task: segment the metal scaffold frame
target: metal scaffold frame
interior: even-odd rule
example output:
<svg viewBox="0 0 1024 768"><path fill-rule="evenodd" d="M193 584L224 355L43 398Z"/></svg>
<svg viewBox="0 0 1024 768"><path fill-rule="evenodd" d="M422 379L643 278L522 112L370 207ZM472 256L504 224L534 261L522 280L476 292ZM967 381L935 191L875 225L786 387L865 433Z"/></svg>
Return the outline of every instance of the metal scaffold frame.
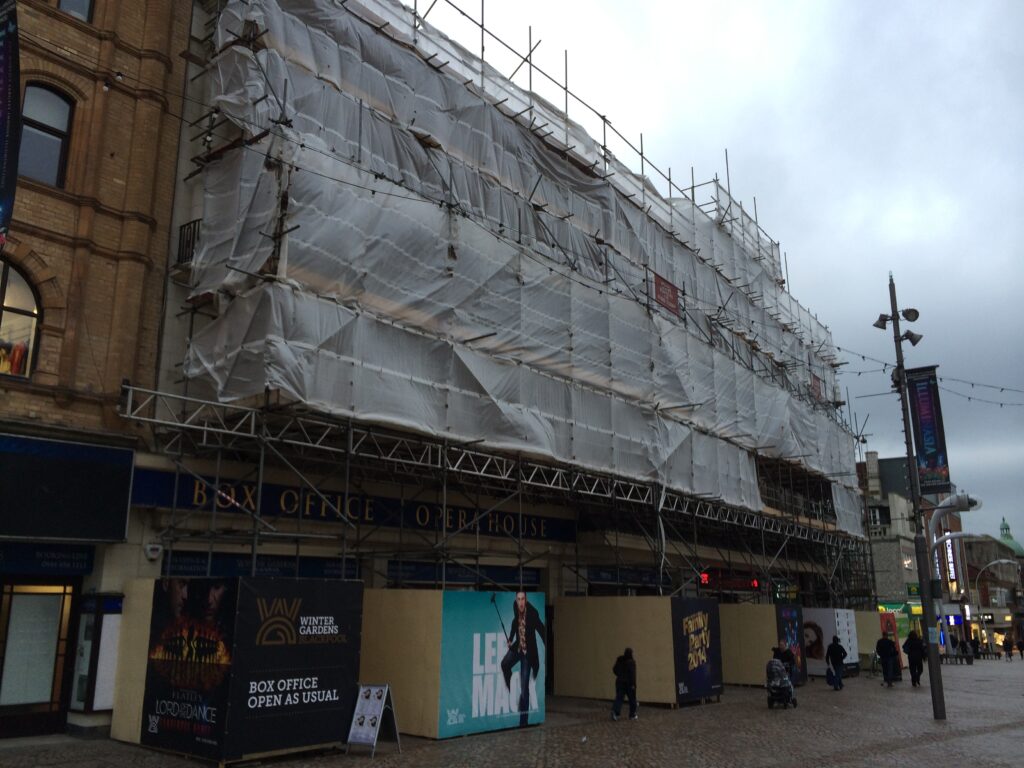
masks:
<svg viewBox="0 0 1024 768"><path fill-rule="evenodd" d="M171 521L161 534L171 559L176 542L207 539L211 559L215 542L249 544L254 574L262 542L294 542L297 560L303 543L338 542L343 560L390 555L400 559L430 558L440 565L442 588L449 563L475 573L481 582L500 587L480 570L481 549L479 532L473 549L454 549L451 544L456 535L468 532L488 513L515 500L521 521L523 502L557 504L574 508L577 517L576 564L562 562L579 580L586 581L579 564L579 537L585 526L601 531L617 570L626 565L618 545L621 535L634 534L650 548L660 593L714 593L699 578L710 562L720 563L722 572L759 575L770 592L772 584L798 585L803 575L805 601L836 606L870 605L873 601L866 540L780 514L737 509L711 499L690 497L650 483L483 450L473 446L392 431L355 421L334 419L296 404L276 403L269 392L261 407L221 403L124 384L120 405L122 417L152 428L156 451L172 459L177 473L186 473L209 487L211 497L251 517L250 533L217 529L216 503L211 505L206 532L185 526L199 510L171 510ZM336 515L347 524L338 534L304 532L300 530L282 532L260 514L257 489L255 511L224 497L219 488L221 463L225 458L246 463L257 486L262 486L268 465L287 470L337 514L337 508L309 476L323 468L343 479L346 508L351 488L366 480L399 483L404 504L430 488L438 493L446 510L450 492L477 498L477 516L455 531L436 531L432 539L423 531L400 530L398 544L383 551L368 544L370 533L360 531L342 514ZM524 566L546 555L525 543L521 524L514 533L500 532L514 542L520 578ZM218 471L213 482L187 465L194 460L213 461ZM698 555L698 544L716 552L712 560ZM420 489L406 498L406 486ZM481 494L496 503L480 502Z"/></svg>

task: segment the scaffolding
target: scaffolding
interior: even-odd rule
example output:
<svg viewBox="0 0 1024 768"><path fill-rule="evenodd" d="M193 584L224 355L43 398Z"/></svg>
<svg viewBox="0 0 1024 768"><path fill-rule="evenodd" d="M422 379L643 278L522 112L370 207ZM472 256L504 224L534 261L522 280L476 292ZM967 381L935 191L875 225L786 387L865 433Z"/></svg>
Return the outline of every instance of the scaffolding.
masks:
<svg viewBox="0 0 1024 768"><path fill-rule="evenodd" d="M499 505L516 505L521 516L523 504L554 504L573 509L577 526L572 549L561 562L582 582L588 581L580 564L580 539L589 530L602 532L615 565L628 568L616 544L623 538L635 536L647 546L658 593L714 594L714 585L701 584L701 576L714 563L698 554L698 547L715 550L714 564L725 574L754 575L764 585L760 590L732 589L748 599L759 599L760 592L774 593L773 585L801 585L801 598L809 604L863 608L873 601L867 542L810 517L802 519L796 510L771 514L734 509L711 500L687 497L660 486L486 451L328 417L299 406L267 402L258 407L224 404L124 384L120 407L125 418L152 427L158 451L173 460L177 473L191 476L210 488L211 505L203 526L190 525L198 510L170 509L170 521L160 534L172 564L176 544L204 542L212 555L216 543L247 543L250 549L252 574L256 574L261 542L291 542L299 559L302 545L332 542L340 549L343 573L349 558L365 562L371 558L434 559L441 574L436 586L444 589L446 566L464 567L476 575L481 585L501 587L475 565L483 554L478 534L475 550L452 547L456 535L477 532L480 519ZM434 540L414 531L413 542L394 547L372 542L373 531L359 531L311 476L316 473L343 481L345 510L351 490L368 481L386 481L404 488L401 501L410 503L425 490L438 491L443 505L454 490L499 500L477 508L477 515L452 533L435 524ZM302 530L301 514L293 525L275 524L261 513L259 488L269 466L287 470L322 501L345 525L337 535ZM512 532L498 531L513 542L521 581L523 568L548 555L526 541L521 523ZM199 467L220 467L223 461L243 462L251 468L248 476L224 481L204 475ZM255 477L255 509L244 507L223 489ZM240 529L216 514L217 506L227 506L250 520L248 534Z"/></svg>
<svg viewBox="0 0 1024 768"><path fill-rule="evenodd" d="M776 390L791 398L809 434L843 424L833 375L837 362L828 329L788 294L779 245L760 227L755 200L752 214L732 196L726 155L726 179L680 187L637 145L568 88L568 53L562 81L534 65L532 30L527 53L514 52L529 85L521 90L483 60L487 39L515 51L485 27L483 2L479 21L447 1L481 30L478 59L425 24L426 14L386 0L341 3L336 12L361 35L413 57L428 75L455 81L484 106L517 126L551 161L553 172L600 183L636 233L637 259L601 227L573 236L585 214L568 181L563 189L539 176L511 197L514 216L477 215L465 193L470 161L443 153L451 139L422 119L408 122L379 93L323 91L344 101L350 131L318 146L301 132L297 76L337 88L339 73L302 51L305 33L262 26L277 8L272 0L257 5L208 0L197 5L207 15L186 56L194 68L192 83L214 76L220 56L254 62L267 93L248 104L192 96L195 169L184 177L223 190L227 176L206 180L207 171L252 160L264 197L250 199L263 224L229 234L244 260L210 258L210 241L218 232L190 209L181 221L175 275L189 281L186 378L220 373L222 342L194 345L205 301L245 316L261 293L277 301L299 281L314 300L340 308L347 299L318 295L317 268L289 246L299 210L289 207L296 186L312 175L399 202L409 193L438 207L436 240L447 244L443 277L452 279L476 253L470 241L484 233L502 248L535 249L575 285L635 302L647 327L691 334L708 360L742 375L750 396ZM436 562L436 586L446 587L450 567L467 568L481 584L497 585L480 565L489 552L478 525L495 509L510 510L520 524L499 532L523 585L524 569L543 559L572 573L578 593L590 589L587 566L605 565L614 590L634 590L638 563L653 575L641 587L661 593L717 594L724 599L779 599L799 593L807 605L868 606L873 600L867 541L838 524L834 488L843 475L841 451L825 443L808 448L781 425L767 445L746 423L734 391L717 418L700 411L711 400L654 397L637 408L649 425L720 442L721 473L749 474L738 493L713 480L707 492L614 462L602 469L523 442L518 448L496 447L488 437L405 429L386 419L375 421L268 383L259 383L259 393L207 391L191 397L188 382L182 394L124 385L122 415L153 430L156 449L174 463L176 497L160 532L171 565L176 547L206 544L208 574L217 545L247 546L253 574L266 544L293 546L297 573L303 547L335 547L345 575L350 559L372 569L385 559ZM453 531L437 523L431 533L403 528L386 540L346 516L351 496L371 482L391 485L403 506L432 496L444 511L455 496L473 501L472 514ZM268 472L284 473L298 481L343 523L338 533L303 529L303 519L279 520L259 506ZM572 543L547 549L524 535L524 510L545 504L567 511L576 526ZM373 124L412 138L429 163L417 180L381 152L391 134L370 135ZM447 336L444 344L473 352L500 344L500 326ZM281 75L266 41L297 33L285 48L302 58L299 74ZM190 477L209 491L209 509L178 508L179 477ZM554 82L565 99L561 110L534 94L534 76ZM568 117L571 104L598 120L599 140ZM386 327L423 339L431 333L393 316ZM254 504L239 504L224 487L254 485ZM587 398L613 388L572 382ZM703 280L675 277L689 260ZM639 174L626 167L620 147L639 161ZM348 296L359 317L375 307ZM402 568L379 575L401 587ZM221 475L227 463L242 463L244 473ZM584 343L569 329L567 348ZM520 262L515 277L522 284L527 270ZM655 353L641 364L655 372ZM465 236L468 221L481 231Z"/></svg>

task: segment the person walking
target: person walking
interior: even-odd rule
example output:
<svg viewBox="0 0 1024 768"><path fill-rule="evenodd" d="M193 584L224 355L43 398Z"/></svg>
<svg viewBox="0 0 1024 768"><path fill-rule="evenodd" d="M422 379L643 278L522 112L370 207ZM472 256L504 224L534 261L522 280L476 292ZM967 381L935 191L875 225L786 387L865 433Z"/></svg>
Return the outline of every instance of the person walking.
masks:
<svg viewBox="0 0 1024 768"><path fill-rule="evenodd" d="M1020 659L1024 660L1024 638L1022 638L1017 640L1016 646L1020 655Z"/></svg>
<svg viewBox="0 0 1024 768"><path fill-rule="evenodd" d="M847 652L840 643L838 636L833 636L831 644L828 647L825 654L825 659L828 666L832 671L833 675L832 683L834 691L839 691L844 687L843 682L843 665L844 661L847 656Z"/></svg>
<svg viewBox="0 0 1024 768"><path fill-rule="evenodd" d="M1012 662L1012 656L1014 648L1012 638L1011 640L1010 636L1008 632L1004 637L1003 641L1002 646L1008 662Z"/></svg>
<svg viewBox="0 0 1024 768"><path fill-rule="evenodd" d="M898 648L889 633L883 633L881 637L876 644L876 653L879 658L883 673L883 684L891 688L896 677L898 653Z"/></svg>
<svg viewBox="0 0 1024 768"><path fill-rule="evenodd" d="M631 648L627 647L622 655L617 658L612 670L615 676L615 686L616 694L612 709L612 720L619 720L624 697L629 699L629 719L634 720L638 719L636 689L636 665Z"/></svg>
<svg viewBox="0 0 1024 768"><path fill-rule="evenodd" d="M796 658L785 638L780 638L777 647L773 648L773 658L782 662L785 667L790 680L795 684L794 675L794 669L796 665Z"/></svg>
<svg viewBox="0 0 1024 768"><path fill-rule="evenodd" d="M911 631L908 636L902 647L908 658L912 687L919 687L921 677L923 670L923 662L926 652L925 645L922 639L917 635L916 631Z"/></svg>
<svg viewBox="0 0 1024 768"><path fill-rule="evenodd" d="M980 641L977 636L973 636L971 640L971 644L973 655L976 659L980 659L980 655L981 651L980 646Z"/></svg>

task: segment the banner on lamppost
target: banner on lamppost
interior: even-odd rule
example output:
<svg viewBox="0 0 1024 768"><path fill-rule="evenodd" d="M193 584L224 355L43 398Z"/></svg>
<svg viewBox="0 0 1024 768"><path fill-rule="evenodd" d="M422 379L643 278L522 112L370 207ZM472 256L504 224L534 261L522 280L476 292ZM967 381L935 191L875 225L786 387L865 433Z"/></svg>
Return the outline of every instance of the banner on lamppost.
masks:
<svg viewBox="0 0 1024 768"><path fill-rule="evenodd" d="M21 131L19 47L18 42L18 30L15 0L0 0L0 252L5 244L14 204Z"/></svg>
<svg viewBox="0 0 1024 768"><path fill-rule="evenodd" d="M907 387L912 420L920 489L921 495L947 493L951 492L950 478L936 372L937 365L906 370Z"/></svg>

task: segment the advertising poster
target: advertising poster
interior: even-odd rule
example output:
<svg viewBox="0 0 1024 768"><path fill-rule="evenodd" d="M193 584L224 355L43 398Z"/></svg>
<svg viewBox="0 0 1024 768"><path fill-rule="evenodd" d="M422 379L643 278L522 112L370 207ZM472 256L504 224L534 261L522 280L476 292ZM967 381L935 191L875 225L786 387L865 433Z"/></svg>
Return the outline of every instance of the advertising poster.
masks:
<svg viewBox="0 0 1024 768"><path fill-rule="evenodd" d="M796 663L793 673L793 683L798 684L806 682L807 668L804 652L803 616L801 606L789 604L776 604L777 635L780 640L784 639L794 656Z"/></svg>
<svg viewBox="0 0 1024 768"><path fill-rule="evenodd" d="M235 654L230 692L230 725L224 757L233 760L245 755L344 741L357 699L363 591L363 583L308 579L253 578L240 580L235 637Z"/></svg>
<svg viewBox="0 0 1024 768"><path fill-rule="evenodd" d="M140 741L146 746L218 760L222 754L232 662L234 621L239 580L165 578L155 582L154 589Z"/></svg>
<svg viewBox="0 0 1024 768"><path fill-rule="evenodd" d="M374 685L360 687L347 742L354 744L375 745L383 717L388 695L388 685Z"/></svg>
<svg viewBox="0 0 1024 768"><path fill-rule="evenodd" d="M836 609L835 612L837 629L836 634L839 638L841 644L847 652L846 666L859 667L859 657L860 651L856 625L855 612L851 609Z"/></svg>
<svg viewBox="0 0 1024 768"><path fill-rule="evenodd" d="M440 703L438 737L443 738L542 723L545 717L545 660L546 654L545 599L543 593L503 592L446 592L443 598Z"/></svg>
<svg viewBox="0 0 1024 768"><path fill-rule="evenodd" d="M671 606L673 629L677 702L681 704L720 695L722 691L722 666L718 601L706 599L673 598Z"/></svg>
<svg viewBox="0 0 1024 768"><path fill-rule="evenodd" d="M906 634L901 635L899 623L896 613L887 611L879 614L880 620L880 628L882 634L892 633L893 639L897 646L898 652L899 667L901 671L904 666L904 658L902 650L902 642L906 639ZM905 624L909 627L909 623L905 616L903 618Z"/></svg>
<svg viewBox="0 0 1024 768"><path fill-rule="evenodd" d="M950 476L935 366L906 370L908 396L912 419L912 425L918 468L920 491L922 495L951 492Z"/></svg>
<svg viewBox="0 0 1024 768"><path fill-rule="evenodd" d="M803 608L803 646L807 672L809 675L822 676L826 674L827 665L825 659L825 654L833 636L837 635L836 616L836 610L829 608Z"/></svg>

